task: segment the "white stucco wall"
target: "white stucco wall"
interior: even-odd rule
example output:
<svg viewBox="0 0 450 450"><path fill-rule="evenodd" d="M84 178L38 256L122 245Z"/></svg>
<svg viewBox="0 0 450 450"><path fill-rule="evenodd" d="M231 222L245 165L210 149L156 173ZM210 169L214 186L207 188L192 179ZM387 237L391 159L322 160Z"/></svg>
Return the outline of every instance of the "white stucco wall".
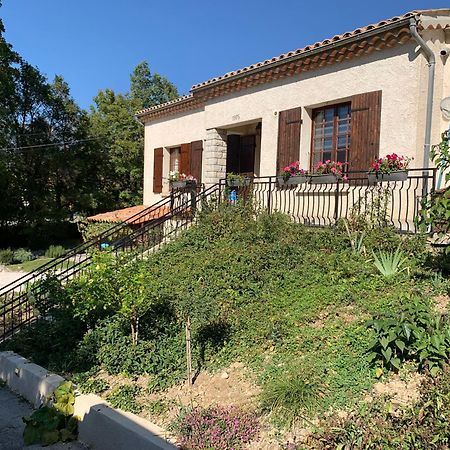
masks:
<svg viewBox="0 0 450 450"><path fill-rule="evenodd" d="M206 131L204 123L204 111L197 110L171 117L170 120L161 119L145 126L144 146L144 197L143 201L145 205L149 205L160 199L161 195L153 193L153 154L155 148L164 147L163 170L163 177L166 177L169 171L170 156L169 151L170 148L181 144L199 140L204 140L206 136ZM167 195L168 191L168 184L166 180L163 180L163 195Z"/></svg>
<svg viewBox="0 0 450 450"><path fill-rule="evenodd" d="M416 50L416 44L412 41L407 44L350 60L251 89L217 98L208 102L203 110L170 117L147 124L145 128L145 161L144 204L151 204L161 196L152 193L153 167L153 148L168 147L205 138L207 128L230 129L246 122L262 120L262 128L259 175L275 175L278 132L278 112L299 106L303 107L300 154L300 159L304 167L308 167L310 159L311 122L310 112L313 108L346 100L354 94L382 90L382 104L380 142L380 155L395 152L414 158L413 167L422 167L427 77L427 65L424 56ZM444 127L439 110L441 96L450 95L449 69L450 59L446 63L438 56L436 76L435 107L433 130L433 142L437 141ZM437 52L448 40L443 30L427 32L426 37ZM168 155L165 151L164 174L168 171Z"/></svg>

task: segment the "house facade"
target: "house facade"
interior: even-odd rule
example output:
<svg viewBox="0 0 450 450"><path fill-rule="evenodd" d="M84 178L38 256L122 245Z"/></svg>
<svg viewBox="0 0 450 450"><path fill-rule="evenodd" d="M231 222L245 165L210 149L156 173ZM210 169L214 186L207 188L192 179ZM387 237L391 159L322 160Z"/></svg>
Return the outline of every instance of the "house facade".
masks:
<svg viewBox="0 0 450 450"><path fill-rule="evenodd" d="M450 48L450 9L412 12L352 31L241 69L193 86L190 94L167 103L138 112L137 117L145 126L144 205L150 205L169 193L168 173L173 170L192 175L206 185L214 184L231 172L254 176L276 175L288 163L298 160L305 169L310 169L317 162L329 159L346 163L349 171L366 171L375 157L394 152L413 158L412 167L424 167L427 163L427 126L431 135L431 143L439 142L440 135L448 126L439 109L440 100L450 95L450 59L447 55ZM430 70L430 50L434 57L434 75ZM420 44L414 34L415 29L427 48ZM429 86L429 77L433 76L434 86ZM427 115L427 106L432 103L432 111Z"/></svg>

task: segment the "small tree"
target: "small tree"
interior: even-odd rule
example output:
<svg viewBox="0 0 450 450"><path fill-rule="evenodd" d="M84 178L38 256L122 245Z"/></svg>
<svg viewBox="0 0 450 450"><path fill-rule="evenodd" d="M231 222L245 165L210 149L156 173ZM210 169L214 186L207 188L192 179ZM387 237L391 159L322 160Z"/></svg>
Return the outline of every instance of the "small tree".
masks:
<svg viewBox="0 0 450 450"><path fill-rule="evenodd" d="M120 304L118 313L128 321L130 325L132 344L137 346L139 334L139 322L142 316L144 316L160 297L159 288L157 281L152 273L146 266L139 262L133 261L125 266L121 271L119 277L119 292Z"/></svg>
<svg viewBox="0 0 450 450"><path fill-rule="evenodd" d="M211 291L212 284L212 279L198 261L192 261L196 264L189 270L184 271L185 276L180 278L176 288L176 294L175 307L179 318L184 324L185 330L186 350L187 378L189 386L193 385L192 351L192 338L193 332L201 327L210 323L217 314L217 307L215 298Z"/></svg>

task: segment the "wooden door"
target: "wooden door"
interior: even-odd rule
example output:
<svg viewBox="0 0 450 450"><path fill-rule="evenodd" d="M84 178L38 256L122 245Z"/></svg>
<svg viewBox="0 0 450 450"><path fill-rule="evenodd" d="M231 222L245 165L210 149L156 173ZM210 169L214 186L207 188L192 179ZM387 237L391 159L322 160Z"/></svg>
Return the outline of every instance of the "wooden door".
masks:
<svg viewBox="0 0 450 450"><path fill-rule="evenodd" d="M247 135L241 137L240 147L239 170L240 174L252 177L254 176L255 157L256 141L256 135Z"/></svg>
<svg viewBox="0 0 450 450"><path fill-rule="evenodd" d="M240 135L227 135L227 158L226 173L239 173L239 164L240 142Z"/></svg>

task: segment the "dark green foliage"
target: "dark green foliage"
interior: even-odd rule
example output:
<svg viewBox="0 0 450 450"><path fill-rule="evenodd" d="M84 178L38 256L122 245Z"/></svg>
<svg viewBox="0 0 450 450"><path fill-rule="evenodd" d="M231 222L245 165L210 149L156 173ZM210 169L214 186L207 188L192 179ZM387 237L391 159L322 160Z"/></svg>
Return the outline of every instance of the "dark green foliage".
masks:
<svg viewBox="0 0 450 450"><path fill-rule="evenodd" d="M400 312L387 317L373 320L368 323L368 327L374 331L376 335L375 341L370 350L370 358L374 361L380 361L382 365L390 369L399 370L403 361L416 360L421 369L427 369L434 377L444 363L448 361L450 354L450 325L447 320L432 312L428 305L416 301L410 303Z"/></svg>
<svg viewBox="0 0 450 450"><path fill-rule="evenodd" d="M74 370L86 370L89 368L84 365L88 362L77 358L76 350L78 343L82 338L86 330L83 324L78 320L63 312L55 313L52 321L47 321L43 320L31 325L18 334L13 339L0 344L1 349L14 351L31 360L37 364L47 368L52 371L63 372Z"/></svg>
<svg viewBox="0 0 450 450"><path fill-rule="evenodd" d="M74 410L75 396L71 382L63 382L54 392L48 403L36 411L29 417L23 419L26 425L23 433L25 445L40 444L45 446L53 444L60 441L65 442L76 439L78 431L78 420L73 416Z"/></svg>
<svg viewBox="0 0 450 450"><path fill-rule="evenodd" d="M4 249L0 250L0 264L8 265L13 263L14 261L14 251L8 248L9 249Z"/></svg>
<svg viewBox="0 0 450 450"><path fill-rule="evenodd" d="M76 385L77 389L81 391L83 394L87 394L91 393L95 394L99 394L109 389L109 384L105 380L98 378L92 377L90 371L85 373L81 373L74 376L72 380Z"/></svg>
<svg viewBox="0 0 450 450"><path fill-rule="evenodd" d="M15 251L14 252L14 263L22 263L33 260L34 259L34 255L33 254L30 250L22 248L20 248Z"/></svg>
<svg viewBox="0 0 450 450"><path fill-rule="evenodd" d="M124 385L117 388L106 397L108 401L114 408L118 408L129 412L137 414L142 411L143 407L142 405L136 402L136 397L140 392L140 387L133 385Z"/></svg>
<svg viewBox="0 0 450 450"><path fill-rule="evenodd" d="M66 251L66 250L63 246L59 245L51 245L45 252L45 257L52 258L57 258L63 255Z"/></svg>
<svg viewBox="0 0 450 450"><path fill-rule="evenodd" d="M142 203L143 153L143 128L133 117L137 110L176 98L178 94L175 86L164 77L156 73L151 74L147 62L140 63L133 72L129 93L121 94L108 89L100 91L94 99L90 112L82 110L71 97L69 85L58 74L51 82L36 68L23 59L5 40L3 23L0 24L0 191L3 197L0 206L0 245L43 247L53 243L66 243L68 237L73 237L74 217Z"/></svg>

